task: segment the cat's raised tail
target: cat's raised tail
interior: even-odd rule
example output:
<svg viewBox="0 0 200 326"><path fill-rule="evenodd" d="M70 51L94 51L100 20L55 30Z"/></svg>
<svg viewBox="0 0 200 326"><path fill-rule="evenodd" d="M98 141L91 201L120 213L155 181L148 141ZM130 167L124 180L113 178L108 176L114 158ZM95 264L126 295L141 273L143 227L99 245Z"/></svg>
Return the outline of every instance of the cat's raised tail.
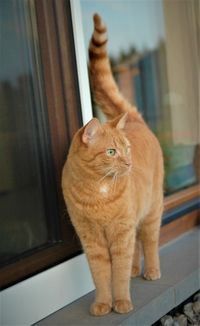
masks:
<svg viewBox="0 0 200 326"><path fill-rule="evenodd" d="M135 113L135 116L140 115L137 112L137 108L129 103L122 95L119 90L117 85L113 77L108 56L106 47L107 41L107 29L102 19L98 14L94 14L93 18L94 22L94 30L91 39L89 47L89 63L90 79L93 92L94 98L96 102L101 108L104 113L108 119L112 119L123 113L130 112Z"/></svg>

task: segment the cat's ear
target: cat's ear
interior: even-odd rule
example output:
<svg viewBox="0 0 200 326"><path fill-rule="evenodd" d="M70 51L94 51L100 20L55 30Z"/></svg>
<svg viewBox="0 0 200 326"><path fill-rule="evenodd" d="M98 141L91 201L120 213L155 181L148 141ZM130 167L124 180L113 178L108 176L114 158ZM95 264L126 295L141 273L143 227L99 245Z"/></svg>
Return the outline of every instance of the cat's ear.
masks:
<svg viewBox="0 0 200 326"><path fill-rule="evenodd" d="M89 121L87 125L85 127L82 135L82 139L83 143L88 144L94 142L97 136L101 134L103 132L102 129L101 125L98 119L94 118L93 119Z"/></svg>
<svg viewBox="0 0 200 326"><path fill-rule="evenodd" d="M117 129L119 129L123 130L125 127L128 117L128 112L124 113L120 115L115 119L111 122L111 125Z"/></svg>
<svg viewBox="0 0 200 326"><path fill-rule="evenodd" d="M122 115L118 122L116 126L117 129L124 129L128 118L128 112L126 112L126 113Z"/></svg>

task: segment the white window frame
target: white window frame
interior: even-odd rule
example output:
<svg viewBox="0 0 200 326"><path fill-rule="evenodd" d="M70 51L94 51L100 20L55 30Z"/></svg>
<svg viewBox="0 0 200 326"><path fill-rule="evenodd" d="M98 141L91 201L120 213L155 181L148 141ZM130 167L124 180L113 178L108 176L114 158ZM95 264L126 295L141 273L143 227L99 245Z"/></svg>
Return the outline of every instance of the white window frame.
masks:
<svg viewBox="0 0 200 326"><path fill-rule="evenodd" d="M31 325L51 314L84 295L93 290L94 286L86 258L84 253L76 257L27 279L0 292L0 325ZM80 4L80 0L70 0L76 56L79 84L82 112L83 123L86 124L92 117L92 110L90 93L87 66L87 61L85 52Z"/></svg>

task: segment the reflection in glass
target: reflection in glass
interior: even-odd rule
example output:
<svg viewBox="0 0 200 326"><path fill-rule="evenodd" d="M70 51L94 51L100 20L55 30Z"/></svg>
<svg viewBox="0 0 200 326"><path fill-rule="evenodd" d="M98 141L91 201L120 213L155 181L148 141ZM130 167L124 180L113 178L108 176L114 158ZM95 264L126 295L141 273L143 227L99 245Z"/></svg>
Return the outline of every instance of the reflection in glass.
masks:
<svg viewBox="0 0 200 326"><path fill-rule="evenodd" d="M197 21L195 21L195 1L165 1L160 0L126 1L119 0L103 1L81 0L84 36L87 49L92 30L92 16L96 12L101 14L108 27L108 47L113 73L121 91L127 99L138 107L148 125L158 137L162 146L165 160L165 193L169 194L198 182L197 168L195 164L196 154L199 149L198 127L198 112L199 108L198 95ZM95 114L101 118L99 110L94 108Z"/></svg>
<svg viewBox="0 0 200 326"><path fill-rule="evenodd" d="M0 265L6 264L20 257L19 255L33 249L46 245L55 238L55 231L51 236L50 231L54 222L49 222L54 211L51 207L52 187L50 189L49 169L51 165L49 147L47 139L48 131L47 122L41 100L41 89L38 89L38 84L41 88L41 81L39 77L40 71L38 64L39 56L37 52L37 35L34 26L34 10L28 6L34 3L21 0L2 0L0 4L0 38L1 42L0 63L0 177Z"/></svg>

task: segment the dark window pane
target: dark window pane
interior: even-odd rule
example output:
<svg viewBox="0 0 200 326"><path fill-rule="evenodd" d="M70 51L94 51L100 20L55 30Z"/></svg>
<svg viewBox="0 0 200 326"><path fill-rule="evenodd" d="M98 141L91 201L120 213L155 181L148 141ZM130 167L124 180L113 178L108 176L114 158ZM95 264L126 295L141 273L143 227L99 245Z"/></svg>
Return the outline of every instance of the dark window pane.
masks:
<svg viewBox="0 0 200 326"><path fill-rule="evenodd" d="M42 84L40 58L38 48L33 1L13 0L0 0L0 38L1 42L0 57L0 180L0 264L2 265L18 259L21 254L26 254L31 250L46 246L58 239L58 226L55 221L56 215L56 195L54 191L54 180L48 130L48 125L42 93L43 89Z"/></svg>

